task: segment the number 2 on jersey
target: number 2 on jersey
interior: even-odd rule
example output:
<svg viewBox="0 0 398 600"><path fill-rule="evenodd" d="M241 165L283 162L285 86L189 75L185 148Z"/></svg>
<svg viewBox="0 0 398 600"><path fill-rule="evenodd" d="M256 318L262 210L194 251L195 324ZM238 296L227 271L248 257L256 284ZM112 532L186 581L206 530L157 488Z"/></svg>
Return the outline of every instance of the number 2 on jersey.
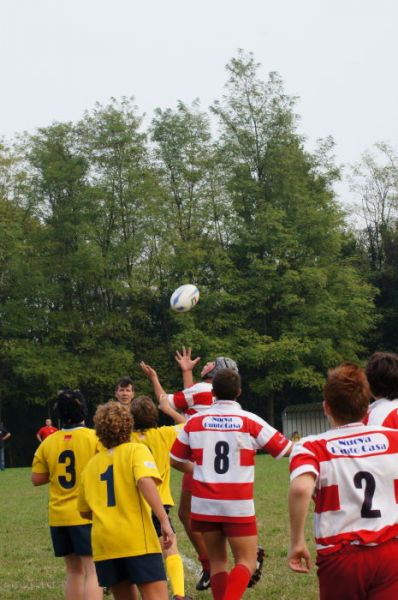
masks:
<svg viewBox="0 0 398 600"><path fill-rule="evenodd" d="M114 487L114 480L113 465L109 465L105 472L100 475L101 481L105 481L107 486L107 506L109 507L116 506L115 492Z"/></svg>
<svg viewBox="0 0 398 600"><path fill-rule="evenodd" d="M364 501L362 505L361 512L361 518L381 518L381 511L377 509L372 509L372 502L375 491L376 484L375 479L371 473L364 471L360 471L355 474L353 479L355 487L358 489L362 489L362 482L365 481Z"/></svg>

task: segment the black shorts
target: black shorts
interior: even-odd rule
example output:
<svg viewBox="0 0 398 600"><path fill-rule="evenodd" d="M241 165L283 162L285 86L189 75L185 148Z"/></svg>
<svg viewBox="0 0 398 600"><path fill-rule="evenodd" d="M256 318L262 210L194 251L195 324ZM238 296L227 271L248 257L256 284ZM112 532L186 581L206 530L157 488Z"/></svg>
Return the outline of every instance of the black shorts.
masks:
<svg viewBox="0 0 398 600"><path fill-rule="evenodd" d="M67 526L50 526L50 530L55 557L63 557L71 554L75 554L78 556L92 556L91 539L91 524L83 524L85 525Z"/></svg>
<svg viewBox="0 0 398 600"><path fill-rule="evenodd" d="M159 552L150 554L99 561L95 561L95 564L98 580L101 587L111 587L127 580L131 584L143 584L158 581L166 580L166 576L162 556Z"/></svg>
<svg viewBox="0 0 398 600"><path fill-rule="evenodd" d="M154 513L152 513L152 521L156 532L158 537L161 537L161 528L160 523L158 519ZM171 506L169 505L164 505L165 512L166 512L168 516L171 508ZM171 527L175 534L175 530L172 523L170 519L169 519Z"/></svg>

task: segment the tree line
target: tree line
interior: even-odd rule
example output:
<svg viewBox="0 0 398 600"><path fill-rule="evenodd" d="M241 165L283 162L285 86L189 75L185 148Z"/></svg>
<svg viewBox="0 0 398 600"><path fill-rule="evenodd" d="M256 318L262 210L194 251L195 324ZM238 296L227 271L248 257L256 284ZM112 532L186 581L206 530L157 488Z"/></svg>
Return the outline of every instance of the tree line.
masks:
<svg viewBox="0 0 398 600"><path fill-rule="evenodd" d="M228 63L224 95L205 112L196 101L191 106L181 102L173 109L157 109L148 126L131 98L113 99L86 112L79 122L56 123L0 145L0 390L4 414L14 409L17 421L30 405L48 406L61 386L80 387L93 406L111 397L115 380L126 373L135 378L139 392L150 392L137 363L142 359L155 366L166 388L180 387L180 374L173 358L174 350L187 344L206 361L217 355L230 355L238 361L244 382L243 404L274 423L285 405L318 399L326 370L344 360L362 360L377 347L394 351L397 314L397 160L390 147L379 143L377 159L368 152L352 172L352 185L360 199L361 227L352 226L349 211L338 202L332 185L341 176L333 158L333 140L323 140L312 153L305 148L305 139L299 132L294 98L287 96L277 72L262 80L254 56L241 52ZM182 283L195 283L202 293L198 306L184 315L171 312L168 297Z"/></svg>

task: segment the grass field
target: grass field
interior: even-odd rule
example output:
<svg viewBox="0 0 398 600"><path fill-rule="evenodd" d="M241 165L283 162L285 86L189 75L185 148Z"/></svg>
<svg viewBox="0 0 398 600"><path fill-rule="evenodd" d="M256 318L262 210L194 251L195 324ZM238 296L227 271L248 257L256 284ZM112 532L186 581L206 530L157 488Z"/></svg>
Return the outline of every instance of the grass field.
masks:
<svg viewBox="0 0 398 600"><path fill-rule="evenodd" d="M64 572L63 561L54 557L47 525L47 486L35 489L30 482L30 468L8 469L0 473L1 504L0 517L0 595L2 600L61 600L63 596L62 589ZM276 461L265 455L259 455L257 459L256 476L256 508L260 542L266 549L266 560L262 580L245 594L246 600L315 600L318 596L315 569L310 575L297 575L287 569L286 562L288 535L287 505L288 465L287 460ZM195 585L199 572L199 566L195 559L195 555L180 527L175 509L171 517L177 530L179 548L183 555L186 568L187 593L195 600L212 600L210 592L196 592ZM174 495L177 500L180 475L173 471L173 481ZM307 538L312 541L310 522L308 522Z"/></svg>

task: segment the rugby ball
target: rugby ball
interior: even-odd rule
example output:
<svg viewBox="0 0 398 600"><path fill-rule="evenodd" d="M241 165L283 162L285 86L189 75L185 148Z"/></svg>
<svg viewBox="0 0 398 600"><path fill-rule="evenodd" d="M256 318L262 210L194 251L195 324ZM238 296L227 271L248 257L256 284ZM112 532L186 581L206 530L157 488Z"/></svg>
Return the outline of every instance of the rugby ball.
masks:
<svg viewBox="0 0 398 600"><path fill-rule="evenodd" d="M199 292L198 288L194 285L190 284L184 284L175 290L172 295L170 299L170 305L172 309L177 312L186 312L193 308L197 303L199 299Z"/></svg>

